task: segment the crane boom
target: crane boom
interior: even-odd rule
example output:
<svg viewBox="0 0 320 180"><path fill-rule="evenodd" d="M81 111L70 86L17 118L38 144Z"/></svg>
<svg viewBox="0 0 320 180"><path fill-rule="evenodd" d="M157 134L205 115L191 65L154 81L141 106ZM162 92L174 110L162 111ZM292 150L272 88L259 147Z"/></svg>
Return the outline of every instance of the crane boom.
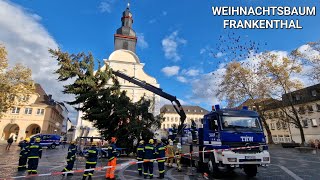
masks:
<svg viewBox="0 0 320 180"><path fill-rule="evenodd" d="M112 71L113 74L134 84L145 89L158 95L164 98L170 100L176 112L179 114L180 118L180 124L178 127L178 134L180 134L184 127L184 122L186 118L186 115L183 109L181 104L177 98L165 92L160 88L154 86L144 81L142 81L134 77L130 77L123 73L118 71Z"/></svg>

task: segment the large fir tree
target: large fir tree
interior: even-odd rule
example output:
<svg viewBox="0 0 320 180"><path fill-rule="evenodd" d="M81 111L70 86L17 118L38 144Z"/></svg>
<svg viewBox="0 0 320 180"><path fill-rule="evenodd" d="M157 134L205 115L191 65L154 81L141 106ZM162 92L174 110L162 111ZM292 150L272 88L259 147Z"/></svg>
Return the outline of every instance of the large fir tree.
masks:
<svg viewBox="0 0 320 180"><path fill-rule="evenodd" d="M87 56L85 53L73 54L70 55L69 53L51 49L50 53L57 59L59 67L56 71L59 76L58 81L65 81L69 80L73 83L64 86L64 93L75 95L75 100L67 103L71 105L81 105L75 109L84 112L83 119L93 122L94 126L99 129L100 133L107 139L113 136L118 137L118 144L129 149L129 151L132 150L134 140L153 138L153 133L150 127L159 127L161 119L153 116L153 114L149 112L151 102L143 96L138 102L134 103L127 97L125 91L121 92L119 84L116 77L112 74L112 70L108 67L104 70L101 69L100 64L96 72L94 69L94 58L90 52Z"/></svg>

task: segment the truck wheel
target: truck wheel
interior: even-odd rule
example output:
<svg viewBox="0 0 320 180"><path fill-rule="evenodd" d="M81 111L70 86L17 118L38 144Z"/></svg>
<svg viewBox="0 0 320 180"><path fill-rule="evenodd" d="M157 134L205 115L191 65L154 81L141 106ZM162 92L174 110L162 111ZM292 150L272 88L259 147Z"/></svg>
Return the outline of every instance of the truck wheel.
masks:
<svg viewBox="0 0 320 180"><path fill-rule="evenodd" d="M221 173L219 169L217 164L215 162L215 158L213 154L212 155L211 153L210 158L207 164L208 164L208 170L211 175L215 178L217 178L221 177Z"/></svg>
<svg viewBox="0 0 320 180"><path fill-rule="evenodd" d="M244 167L244 171L248 177L255 177L257 173L257 165L245 165Z"/></svg>
<svg viewBox="0 0 320 180"><path fill-rule="evenodd" d="M55 143L54 145L53 143L50 147L51 149L55 149L56 147Z"/></svg>

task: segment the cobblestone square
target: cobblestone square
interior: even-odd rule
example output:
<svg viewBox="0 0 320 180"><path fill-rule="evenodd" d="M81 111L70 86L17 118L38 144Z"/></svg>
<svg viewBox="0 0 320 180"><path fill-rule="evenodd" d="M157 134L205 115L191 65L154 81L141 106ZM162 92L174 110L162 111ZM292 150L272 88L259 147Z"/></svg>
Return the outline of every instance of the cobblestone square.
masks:
<svg viewBox="0 0 320 180"><path fill-rule="evenodd" d="M271 165L265 168L259 167L257 177L253 178L259 180L285 180L289 179L300 180L315 180L320 179L320 153L316 154L306 153L301 153L294 149L284 149L278 146L270 146L271 160ZM13 177L24 176L27 172L17 172L17 165L19 153L19 147L15 144L11 147L10 151L5 151L5 144L0 144L0 178L10 179ZM46 174L50 172L59 172L65 167L65 159L67 148L58 147L57 149L44 149L42 158L40 161L38 169L39 174ZM197 173L195 169L191 172L191 168L184 166L182 172L177 172L175 168L166 168L166 179L172 180L201 179L205 179L202 174ZM117 179L144 179L138 175L138 174L136 165L129 165L117 169L116 174ZM82 178L82 173L77 173L73 176L67 177L63 177L60 175L54 176L30 177L27 179L42 180L72 179L77 180ZM248 179L241 169L236 169L234 172L223 179L232 179L241 180ZM105 171L95 171L93 179L99 180L104 178ZM85 162L81 157L76 164L74 169L83 169ZM127 157L122 157L118 159L118 164L126 163L135 160ZM104 159L99 159L97 167L105 166L107 161ZM157 164L154 164L154 177L156 178L158 174Z"/></svg>

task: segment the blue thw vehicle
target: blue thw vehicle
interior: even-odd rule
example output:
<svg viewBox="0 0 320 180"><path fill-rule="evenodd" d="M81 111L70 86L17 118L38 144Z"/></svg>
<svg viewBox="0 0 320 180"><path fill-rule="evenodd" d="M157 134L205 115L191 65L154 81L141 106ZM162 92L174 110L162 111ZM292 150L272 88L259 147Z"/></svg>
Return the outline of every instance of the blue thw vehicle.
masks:
<svg viewBox="0 0 320 180"><path fill-rule="evenodd" d="M202 120L202 128L198 128L197 141L189 141L193 138L188 138L184 141L183 152L187 153L191 151L201 153L192 153L192 159L195 166L199 169L207 169L213 176L219 176L225 172L231 171L235 168L243 168L245 173L250 177L256 176L258 166L267 166L270 162L270 157L261 121L257 112L248 110L245 108L241 110L233 109L220 109L219 105L216 105L214 110L204 116Z"/></svg>

